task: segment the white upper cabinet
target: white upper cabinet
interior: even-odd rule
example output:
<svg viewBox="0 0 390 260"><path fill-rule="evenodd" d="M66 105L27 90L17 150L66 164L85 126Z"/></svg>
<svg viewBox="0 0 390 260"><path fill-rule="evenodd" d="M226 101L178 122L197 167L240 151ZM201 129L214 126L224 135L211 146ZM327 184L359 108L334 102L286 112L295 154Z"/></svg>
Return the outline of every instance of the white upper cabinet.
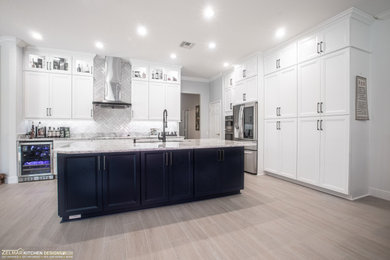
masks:
<svg viewBox="0 0 390 260"><path fill-rule="evenodd" d="M167 109L168 113L168 120L171 121L180 121L180 95L181 91L180 89L180 85L172 84L167 84L165 87L165 109Z"/></svg>
<svg viewBox="0 0 390 260"><path fill-rule="evenodd" d="M84 76L73 76L72 85L72 118L77 119L93 119L93 104L92 106L93 98L93 78Z"/></svg>
<svg viewBox="0 0 390 260"><path fill-rule="evenodd" d="M30 72L26 71L24 74L25 109L25 118L71 118L71 101L72 99L71 94L72 80L70 75L52 74L37 72Z"/></svg>
<svg viewBox="0 0 390 260"><path fill-rule="evenodd" d="M298 110L299 116L336 115L340 115L349 114L349 63L350 49L346 49L324 56L320 59L311 60L301 64L298 67Z"/></svg>
<svg viewBox="0 0 390 260"><path fill-rule="evenodd" d="M266 54L265 53L264 62L264 72L265 74L269 74L281 69L284 69L293 65L297 64L297 44L298 43L294 42L280 49L272 51Z"/></svg>
<svg viewBox="0 0 390 260"><path fill-rule="evenodd" d="M132 82L131 102L132 106L131 105L132 113L132 119L137 120L148 120L149 118L149 83L146 81L139 80L141 81L136 80Z"/></svg>
<svg viewBox="0 0 390 260"><path fill-rule="evenodd" d="M35 51L27 50L24 54L24 70L35 71L49 71L49 62L50 58L49 55Z"/></svg>
<svg viewBox="0 0 390 260"><path fill-rule="evenodd" d="M253 78L248 78L248 79L244 81L242 93L242 101L245 102L252 102L257 101L258 96L257 83L257 77L251 77Z"/></svg>
<svg viewBox="0 0 390 260"><path fill-rule="evenodd" d="M298 62L302 62L313 58L339 50L345 47L353 46L368 51L369 45L369 40L367 37L369 30L369 25L356 19L348 17L344 17L344 18L337 20L326 25L316 32L307 35L298 40Z"/></svg>
<svg viewBox="0 0 390 260"><path fill-rule="evenodd" d="M321 102L320 106L322 114L327 115L342 115L349 114L349 96L350 88L349 90L350 82L349 63L350 61L350 50L346 49L323 57L322 62L322 75L323 82L321 86Z"/></svg>
<svg viewBox="0 0 390 260"><path fill-rule="evenodd" d="M54 54L51 52L47 52L39 49L27 48L24 53L24 70L34 71L49 72L60 73L71 74L72 70L72 58L70 55L62 54Z"/></svg>
<svg viewBox="0 0 390 260"><path fill-rule="evenodd" d="M180 85L174 84L149 83L149 120L162 120L163 112L166 108L168 112L168 121L180 121L180 94L181 92Z"/></svg>
<svg viewBox="0 0 390 260"><path fill-rule="evenodd" d="M258 64L257 57L258 56L252 56L240 64L234 67L234 78L235 82L238 82L245 79L250 78L257 75Z"/></svg>
<svg viewBox="0 0 390 260"><path fill-rule="evenodd" d="M34 72L26 71L24 74L24 95L25 99L24 112L26 118L45 118L49 117L50 98L49 94L50 88L50 83L49 74L45 73Z"/></svg>
<svg viewBox="0 0 390 260"><path fill-rule="evenodd" d="M227 74L223 77L223 81L224 105L224 110L225 114L230 114L232 113L233 105L233 81L234 73L232 72Z"/></svg>
<svg viewBox="0 0 390 260"><path fill-rule="evenodd" d="M265 77L264 83L265 91L265 119L276 118L285 118L296 117L297 113L297 70L296 65L276 73L271 74Z"/></svg>
<svg viewBox="0 0 390 260"><path fill-rule="evenodd" d="M70 75L52 74L50 76L50 118L60 118L62 119L71 118L72 106L71 107L72 95L72 79Z"/></svg>

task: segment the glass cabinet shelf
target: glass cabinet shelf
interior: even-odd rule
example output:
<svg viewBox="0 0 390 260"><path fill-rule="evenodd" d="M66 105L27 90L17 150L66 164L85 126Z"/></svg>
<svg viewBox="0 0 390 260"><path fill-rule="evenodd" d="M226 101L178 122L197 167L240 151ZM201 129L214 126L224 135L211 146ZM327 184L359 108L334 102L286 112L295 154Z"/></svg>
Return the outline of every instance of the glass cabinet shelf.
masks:
<svg viewBox="0 0 390 260"><path fill-rule="evenodd" d="M134 64L136 65L132 65L132 79L141 80L148 80L148 77L149 69L147 65L138 65Z"/></svg>

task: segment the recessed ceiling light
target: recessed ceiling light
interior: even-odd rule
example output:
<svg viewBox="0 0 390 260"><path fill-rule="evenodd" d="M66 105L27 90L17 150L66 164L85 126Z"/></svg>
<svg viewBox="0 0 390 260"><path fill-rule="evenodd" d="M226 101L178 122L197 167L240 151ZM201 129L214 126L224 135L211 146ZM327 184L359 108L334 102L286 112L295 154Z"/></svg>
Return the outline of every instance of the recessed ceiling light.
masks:
<svg viewBox="0 0 390 260"><path fill-rule="evenodd" d="M212 7L210 6L209 6L205 8L203 12L204 17L207 19L211 19L215 14L215 13Z"/></svg>
<svg viewBox="0 0 390 260"><path fill-rule="evenodd" d="M148 33L147 28L144 26L141 25L137 27L137 31L138 35L142 36L146 36Z"/></svg>
<svg viewBox="0 0 390 260"><path fill-rule="evenodd" d="M31 36L35 39L38 40L42 40L43 38L41 34L37 32L31 32Z"/></svg>
<svg viewBox="0 0 390 260"><path fill-rule="evenodd" d="M171 59L176 59L177 57L178 56L174 53L170 54L170 56Z"/></svg>
<svg viewBox="0 0 390 260"><path fill-rule="evenodd" d="M228 67L230 64L228 62L224 62L223 65L224 67Z"/></svg>
<svg viewBox="0 0 390 260"><path fill-rule="evenodd" d="M209 49L215 49L216 47L216 43L214 42L210 42L208 45Z"/></svg>
<svg viewBox="0 0 390 260"><path fill-rule="evenodd" d="M105 48L104 47L103 43L99 41L95 42L95 44L96 48L101 49Z"/></svg>
<svg viewBox="0 0 390 260"><path fill-rule="evenodd" d="M285 35L286 31L284 27L280 27L282 28L277 29L275 33L275 37L277 38L281 38Z"/></svg>

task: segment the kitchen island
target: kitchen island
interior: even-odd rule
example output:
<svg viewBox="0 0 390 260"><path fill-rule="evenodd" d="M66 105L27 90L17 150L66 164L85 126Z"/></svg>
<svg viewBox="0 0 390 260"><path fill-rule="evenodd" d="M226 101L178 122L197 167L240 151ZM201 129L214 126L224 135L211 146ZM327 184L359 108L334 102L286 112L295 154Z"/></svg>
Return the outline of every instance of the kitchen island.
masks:
<svg viewBox="0 0 390 260"><path fill-rule="evenodd" d="M64 221L114 213L186 202L240 193L240 190L244 188L244 143L240 142L210 139L197 139L172 142L165 142L135 143L131 140L95 140L71 142L54 150L57 155L58 187L58 214Z"/></svg>

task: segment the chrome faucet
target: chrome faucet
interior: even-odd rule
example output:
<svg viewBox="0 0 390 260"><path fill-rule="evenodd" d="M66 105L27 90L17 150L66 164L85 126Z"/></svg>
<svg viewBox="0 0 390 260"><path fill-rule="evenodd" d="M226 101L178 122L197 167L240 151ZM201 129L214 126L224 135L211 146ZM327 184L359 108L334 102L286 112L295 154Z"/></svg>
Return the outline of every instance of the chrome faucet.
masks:
<svg viewBox="0 0 390 260"><path fill-rule="evenodd" d="M160 132L158 135L158 139L164 141L162 142L166 142L166 134L165 130L168 126L167 119L168 113L166 109L164 109L163 114L163 130L161 138L160 136Z"/></svg>

